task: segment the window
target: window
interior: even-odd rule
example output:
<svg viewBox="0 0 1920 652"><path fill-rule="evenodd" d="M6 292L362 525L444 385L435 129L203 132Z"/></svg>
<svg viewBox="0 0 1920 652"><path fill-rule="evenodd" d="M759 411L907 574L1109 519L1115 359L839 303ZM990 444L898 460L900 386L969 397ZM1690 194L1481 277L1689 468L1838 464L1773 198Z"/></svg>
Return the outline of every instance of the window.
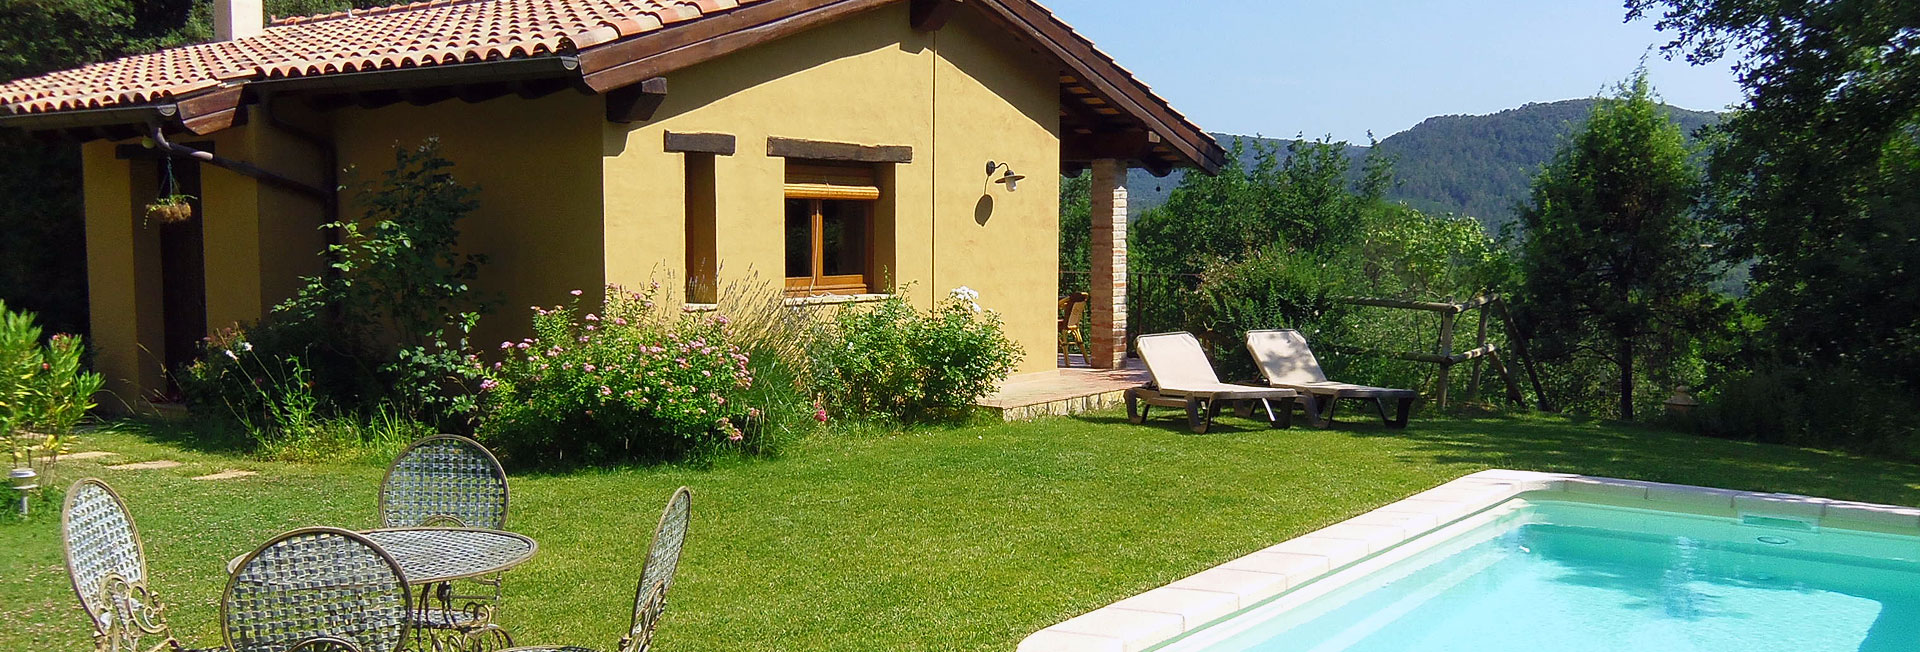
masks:
<svg viewBox="0 0 1920 652"><path fill-rule="evenodd" d="M716 155L699 153L687 153L685 162L686 174L686 240L687 300L691 303L716 303L718 299L717 194L715 170Z"/></svg>
<svg viewBox="0 0 1920 652"><path fill-rule="evenodd" d="M880 194L871 168L810 165L790 165L786 187L785 214L785 263L786 289L789 294L860 294L870 291L873 257L873 224L876 201Z"/></svg>

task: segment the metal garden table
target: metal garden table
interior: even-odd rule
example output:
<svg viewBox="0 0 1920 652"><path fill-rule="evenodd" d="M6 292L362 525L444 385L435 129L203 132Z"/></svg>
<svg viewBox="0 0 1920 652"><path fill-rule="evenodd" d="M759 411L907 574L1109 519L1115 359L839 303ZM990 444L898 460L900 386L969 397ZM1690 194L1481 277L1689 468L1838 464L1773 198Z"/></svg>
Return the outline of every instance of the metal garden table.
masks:
<svg viewBox="0 0 1920 652"><path fill-rule="evenodd" d="M537 542L519 533L477 528L412 527L369 530L361 533L386 551L398 563L409 585L416 587L410 608L415 624L458 620L466 632L417 626L412 629L413 649L434 651L473 651L512 647L511 637L493 621L492 606L479 601L460 602L465 599L454 593L453 581L496 575L530 560L537 550ZM230 561L227 568L232 572L241 558Z"/></svg>

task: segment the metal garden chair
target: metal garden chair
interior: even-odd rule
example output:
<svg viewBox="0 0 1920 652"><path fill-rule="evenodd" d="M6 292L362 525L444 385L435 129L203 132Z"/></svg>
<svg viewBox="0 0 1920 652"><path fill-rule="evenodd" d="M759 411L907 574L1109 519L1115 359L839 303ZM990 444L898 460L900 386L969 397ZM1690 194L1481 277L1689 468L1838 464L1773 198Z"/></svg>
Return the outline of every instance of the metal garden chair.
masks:
<svg viewBox="0 0 1920 652"><path fill-rule="evenodd" d="M143 546L124 500L104 482L90 478L77 481L67 493L62 514L62 534L66 563L72 585L94 628L93 636L97 652L189 651L172 634L164 618L164 606L147 585L147 568Z"/></svg>
<svg viewBox="0 0 1920 652"><path fill-rule="evenodd" d="M506 475L496 456L473 439L452 435L438 435L420 439L401 452L386 472L378 501L383 528L447 526L504 530L510 499ZM501 599L502 579L497 576L470 579L486 588L477 595L452 595L452 584L441 584L435 589L447 592L439 601L451 605L465 603L461 608L419 610L416 627L450 630L472 635L491 628L493 605Z"/></svg>
<svg viewBox="0 0 1920 652"><path fill-rule="evenodd" d="M419 440L400 453L387 471L381 488L379 509L384 527L453 526L504 530L510 496L505 473L494 454L474 440L454 435L437 435Z"/></svg>
<svg viewBox="0 0 1920 652"><path fill-rule="evenodd" d="M410 599L407 582L398 563L382 549L358 533L335 528L313 527L286 532L244 557L228 582L222 602L222 617L227 645L232 652L397 652L407 640Z"/></svg>
<svg viewBox="0 0 1920 652"><path fill-rule="evenodd" d="M620 639L615 648L616 652L645 652L649 649L654 630L667 605L666 597L676 572L689 525L691 492L687 487L681 487L673 494L660 519L637 586L633 614L628 634ZM501 652L597 652L589 648L573 646L533 646L509 649Z"/></svg>

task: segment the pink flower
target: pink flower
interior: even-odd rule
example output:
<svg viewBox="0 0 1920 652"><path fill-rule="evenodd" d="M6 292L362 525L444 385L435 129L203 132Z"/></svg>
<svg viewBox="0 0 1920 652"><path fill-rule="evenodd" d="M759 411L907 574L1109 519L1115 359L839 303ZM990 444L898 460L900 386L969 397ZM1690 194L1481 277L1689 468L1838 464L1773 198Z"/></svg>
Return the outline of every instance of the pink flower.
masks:
<svg viewBox="0 0 1920 652"><path fill-rule="evenodd" d="M612 321L617 325L625 326L628 322L623 318L617 317Z"/></svg>
<svg viewBox="0 0 1920 652"><path fill-rule="evenodd" d="M583 370L590 373L596 371L597 367L591 363L583 364Z"/></svg>
<svg viewBox="0 0 1920 652"><path fill-rule="evenodd" d="M523 350L530 349L532 345L528 342L522 342L516 345L517 348Z"/></svg>
<svg viewBox="0 0 1920 652"><path fill-rule="evenodd" d="M750 408L748 411L748 417L755 419L759 418L762 414L761 410L757 408Z"/></svg>
<svg viewBox="0 0 1920 652"><path fill-rule="evenodd" d="M506 349L510 349L514 347L514 343L509 341L502 341L500 348L504 350Z"/></svg>
<svg viewBox="0 0 1920 652"><path fill-rule="evenodd" d="M583 295L583 291L578 289L570 290L569 294L577 297Z"/></svg>
<svg viewBox="0 0 1920 652"><path fill-rule="evenodd" d="M609 387L604 385L599 388L601 396L610 396L613 394L613 390Z"/></svg>
<svg viewBox="0 0 1920 652"><path fill-rule="evenodd" d="M587 321L599 321L599 317L595 314L589 313L583 318Z"/></svg>
<svg viewBox="0 0 1920 652"><path fill-rule="evenodd" d="M816 421L822 423L826 423L828 420L828 413L823 409L817 409L813 416Z"/></svg>
<svg viewBox="0 0 1920 652"><path fill-rule="evenodd" d="M481 382L479 386L482 391L490 391L496 388L498 384L494 379L486 379Z"/></svg>

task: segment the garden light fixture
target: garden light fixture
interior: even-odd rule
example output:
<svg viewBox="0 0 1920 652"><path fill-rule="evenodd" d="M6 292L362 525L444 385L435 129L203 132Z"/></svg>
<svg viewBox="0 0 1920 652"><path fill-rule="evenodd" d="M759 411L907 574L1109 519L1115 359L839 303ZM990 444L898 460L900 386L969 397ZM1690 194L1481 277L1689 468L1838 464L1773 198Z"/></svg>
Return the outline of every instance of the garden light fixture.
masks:
<svg viewBox="0 0 1920 652"><path fill-rule="evenodd" d="M1014 172L1011 168L1009 163L997 163L990 160L987 164L987 175L990 179L998 172L1004 169L1004 174L998 179L994 179L992 183L998 183L1006 185L1009 192L1017 191L1017 183L1027 177Z"/></svg>

